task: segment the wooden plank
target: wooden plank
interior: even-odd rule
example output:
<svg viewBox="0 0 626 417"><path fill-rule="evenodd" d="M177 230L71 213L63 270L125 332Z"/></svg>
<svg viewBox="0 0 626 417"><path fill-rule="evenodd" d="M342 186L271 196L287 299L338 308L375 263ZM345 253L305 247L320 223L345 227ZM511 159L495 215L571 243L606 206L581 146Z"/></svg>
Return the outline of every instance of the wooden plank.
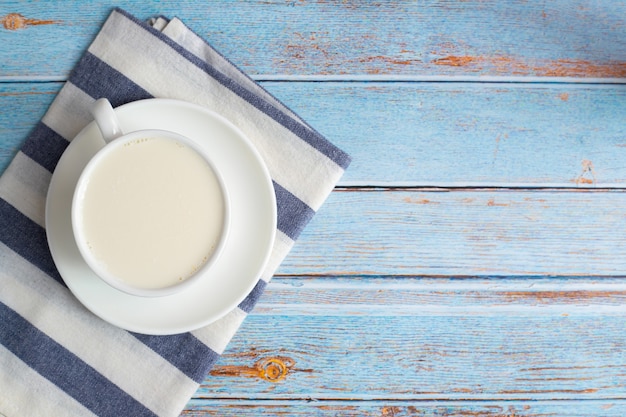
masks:
<svg viewBox="0 0 626 417"><path fill-rule="evenodd" d="M443 312L447 315L501 311L508 315L512 312L531 311L538 315L547 314L570 314L573 310L579 314L626 313L626 282L624 278L502 277L433 278L419 277L368 276L354 277L336 276L322 277L277 277L272 280L254 311L255 315L320 315L333 316L342 315L417 316L438 315Z"/></svg>
<svg viewBox="0 0 626 417"><path fill-rule="evenodd" d="M591 2L583 0L564 0L545 2L478 0L463 1L377 2L252 1L248 2L179 2L170 4L154 0L125 2L124 7L142 20L160 14L180 17L247 72L254 75L337 75L356 74L374 76L386 75L415 76L509 76L626 78L626 44L623 34L626 12L626 2L622 0ZM60 2L6 3L0 7L0 44L11 46L0 50L0 76L20 77L65 78L110 11L111 4L105 1L83 2L74 0Z"/></svg>
<svg viewBox="0 0 626 417"><path fill-rule="evenodd" d="M609 298L600 284L597 305L591 290L583 295L571 284L572 291L555 298L546 285L542 296L557 299L555 305L547 303L530 308L537 295L524 293L533 285L521 281L515 284L517 295L501 296L519 300L505 308L493 300L482 301L479 296L457 307L438 306L433 302L399 316L393 308L385 311L382 298L367 301L373 292L361 289L361 283L356 280L351 283L354 298L362 297L361 303L344 304L343 308L333 309L327 301L325 289L305 286L292 293L289 301L284 294L277 296L269 288L262 304L273 307L251 314L194 397L198 399L297 400L427 400L529 400L608 399L623 400L626 380L622 353L626 338L622 328L626 309L616 301L611 309L602 300ZM578 303L559 302L559 299L578 298ZM625 283L622 279L618 297L623 298ZM413 296L405 305L421 299ZM301 315L293 310L301 306Z"/></svg>
<svg viewBox="0 0 626 417"><path fill-rule="evenodd" d="M353 163L342 179L342 185L426 186L505 185L536 185L565 187L596 186L624 186L626 178L623 161L626 157L626 85L595 86L589 85L442 83L263 83L265 87L333 141L344 147L353 157Z"/></svg>
<svg viewBox="0 0 626 417"><path fill-rule="evenodd" d="M392 192L365 189L334 192L314 218L280 268L278 273L290 275L328 274L347 275L432 275L436 276L585 275L622 276L626 270L626 219L623 209L626 205L626 192L562 192L546 190L519 191L511 190L473 190L439 191L399 190Z"/></svg>
<svg viewBox="0 0 626 417"><path fill-rule="evenodd" d="M473 417L537 417L556 416L587 417L591 416L622 417L626 414L626 404L622 401L568 401L548 402L544 401L474 402L469 401L459 402L392 401L277 401L213 400L193 400L187 406L182 415L187 417L214 416L226 417L231 416L250 416L327 417L440 417L444 416Z"/></svg>
<svg viewBox="0 0 626 417"><path fill-rule="evenodd" d="M622 163L626 156L626 86L527 84L406 83L263 82L268 90L290 106L313 126L353 156L353 163L340 183L344 186L378 185L387 186L501 186L622 187L626 184L626 165ZM0 131L3 139L0 145L0 172L4 168L20 143L41 116L60 87L62 83L0 83Z"/></svg>

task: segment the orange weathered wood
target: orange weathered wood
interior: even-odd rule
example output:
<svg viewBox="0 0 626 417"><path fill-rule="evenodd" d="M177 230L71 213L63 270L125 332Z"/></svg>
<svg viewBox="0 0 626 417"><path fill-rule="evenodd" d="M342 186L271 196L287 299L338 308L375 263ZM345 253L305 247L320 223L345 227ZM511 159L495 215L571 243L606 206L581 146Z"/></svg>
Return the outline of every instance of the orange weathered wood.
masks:
<svg viewBox="0 0 626 417"><path fill-rule="evenodd" d="M61 22L53 20L46 20L30 18L27 18L22 15L18 13L10 13L0 18L0 22L5 29L10 30L16 30L23 29L29 26L47 25L52 24L57 24Z"/></svg>
<svg viewBox="0 0 626 417"><path fill-rule="evenodd" d="M335 2L289 1L212 2L210 7L201 2L166 3L154 0L126 2L123 7L140 18L147 19L159 14L181 18L249 74L262 76L345 75L424 77L493 76L624 78L626 46L622 39L626 13L624 1L589 2L582 0L558 0L548 4L522 1L473 0L460 2ZM0 29L0 44L11 43L12 47L0 50L0 76L65 78L114 5L106 1L64 1L54 8L45 2L32 2L27 6L9 3L3 10L4 30ZM11 58L32 53L34 45L38 51L25 61Z"/></svg>

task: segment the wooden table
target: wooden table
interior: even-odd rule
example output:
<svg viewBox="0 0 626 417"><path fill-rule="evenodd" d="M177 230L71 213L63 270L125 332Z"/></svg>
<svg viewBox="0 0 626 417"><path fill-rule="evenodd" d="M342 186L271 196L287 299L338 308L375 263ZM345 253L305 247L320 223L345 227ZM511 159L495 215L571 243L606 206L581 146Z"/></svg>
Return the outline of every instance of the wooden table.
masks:
<svg viewBox="0 0 626 417"><path fill-rule="evenodd" d="M156 15L177 16L331 140L354 156L354 163L289 255L258 305L185 410L185 416L540 416L626 416L626 0L503 1L459 0L382 2L300 1L203 2L124 1L0 2L0 169L4 169L32 127L39 120L113 6L120 6L142 19Z"/></svg>

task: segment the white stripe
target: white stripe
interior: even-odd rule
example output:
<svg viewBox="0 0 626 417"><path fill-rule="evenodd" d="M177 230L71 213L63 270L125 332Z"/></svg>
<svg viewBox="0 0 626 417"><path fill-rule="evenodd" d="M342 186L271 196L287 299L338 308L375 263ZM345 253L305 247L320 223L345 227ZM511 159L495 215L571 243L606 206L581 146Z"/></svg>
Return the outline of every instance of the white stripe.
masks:
<svg viewBox="0 0 626 417"><path fill-rule="evenodd" d="M273 178L289 191L315 210L319 208L343 173L342 169L321 153L296 136L284 127L229 90L144 29L119 14L114 14L90 47L89 51L154 96L181 99L201 105L219 112L240 128L255 145L265 161ZM119 42L119 34L123 34L124 40Z"/></svg>
<svg viewBox="0 0 626 417"><path fill-rule="evenodd" d="M88 312L73 296L70 292L2 244L0 244L0 264L4 266L0 272L0 300L28 320L35 326L57 342L76 355L109 380L157 414L177 414L186 402L174 405L172 398L189 398L197 389L198 385L183 373L127 332L110 325Z"/></svg>
<svg viewBox="0 0 626 417"><path fill-rule="evenodd" d="M237 307L235 309L219 320L207 326L192 332L193 335L212 349L212 350L221 355L224 351L227 345L235 334L247 316L247 314Z"/></svg>
<svg viewBox="0 0 626 417"><path fill-rule="evenodd" d="M86 417L95 415L48 380L35 371L6 349L4 346L0 345L0 412L9 417L18 416L41 417L59 416L70 417L76 416Z"/></svg>
<svg viewBox="0 0 626 417"><path fill-rule="evenodd" d="M46 195L51 176L50 172L21 152L18 152L0 179L0 197L6 201L32 220L41 226L44 226L45 208Z"/></svg>
<svg viewBox="0 0 626 417"><path fill-rule="evenodd" d="M91 104L96 100L69 82L66 83L42 119L41 121L61 136L70 141L93 119L89 112Z"/></svg>

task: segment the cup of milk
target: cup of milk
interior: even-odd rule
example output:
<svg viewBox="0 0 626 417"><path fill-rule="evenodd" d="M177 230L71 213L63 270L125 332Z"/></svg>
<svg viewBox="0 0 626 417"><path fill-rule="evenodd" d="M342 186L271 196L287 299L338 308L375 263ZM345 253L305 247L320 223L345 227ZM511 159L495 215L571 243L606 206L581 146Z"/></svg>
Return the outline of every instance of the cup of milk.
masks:
<svg viewBox="0 0 626 417"><path fill-rule="evenodd" d="M171 131L159 130L140 130L124 133L108 100L98 99L91 110L104 139L103 146L90 160L81 173L73 196L71 212L73 233L81 256L90 268L104 281L115 288L132 295L145 297L166 296L182 291L202 278L218 259L228 236L229 222L229 202L227 190L211 156L191 139Z"/></svg>

